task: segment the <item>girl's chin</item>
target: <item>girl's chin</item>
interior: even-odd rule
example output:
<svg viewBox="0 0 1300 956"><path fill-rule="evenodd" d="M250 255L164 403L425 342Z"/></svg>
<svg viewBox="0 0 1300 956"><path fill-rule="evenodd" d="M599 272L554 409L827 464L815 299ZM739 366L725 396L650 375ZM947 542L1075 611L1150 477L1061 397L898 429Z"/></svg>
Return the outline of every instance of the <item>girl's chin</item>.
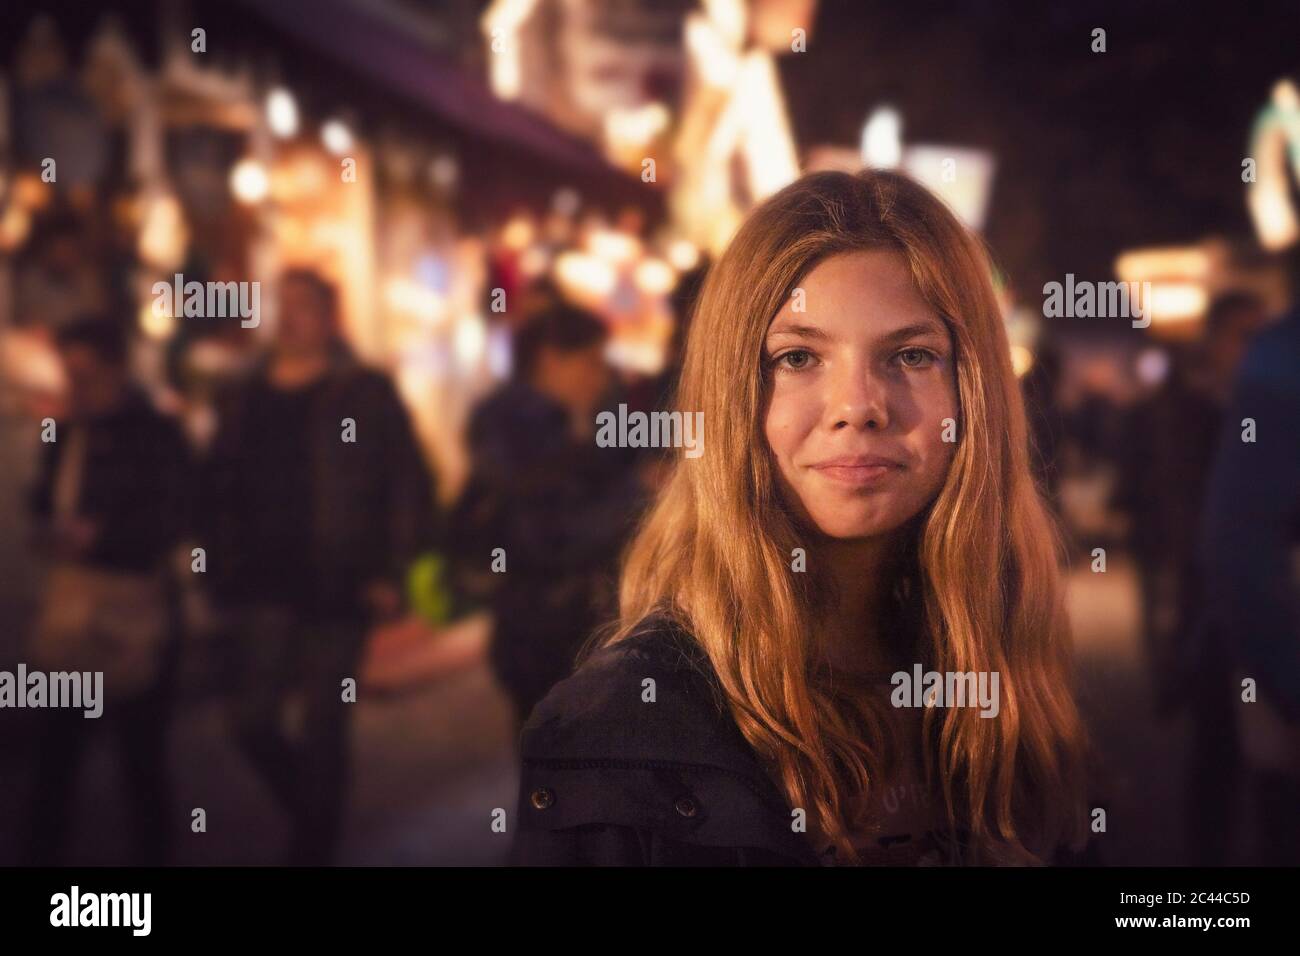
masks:
<svg viewBox="0 0 1300 956"><path fill-rule="evenodd" d="M895 531L904 523L900 520L889 520L877 516L870 519L841 519L818 521L816 525L821 534L827 538L838 541L849 541L873 539L890 534Z"/></svg>

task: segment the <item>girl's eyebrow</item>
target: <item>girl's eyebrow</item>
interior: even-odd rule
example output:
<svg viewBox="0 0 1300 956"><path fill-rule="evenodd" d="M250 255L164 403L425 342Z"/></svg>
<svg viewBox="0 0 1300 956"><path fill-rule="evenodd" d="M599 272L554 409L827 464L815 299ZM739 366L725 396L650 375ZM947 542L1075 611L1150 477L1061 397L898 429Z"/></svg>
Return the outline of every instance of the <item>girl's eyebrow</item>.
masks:
<svg viewBox="0 0 1300 956"><path fill-rule="evenodd" d="M925 322L901 327L881 336L879 341L886 344L926 335L948 337L947 327L937 322Z"/></svg>
<svg viewBox="0 0 1300 956"><path fill-rule="evenodd" d="M938 322L924 322L912 324L895 329L881 336L879 341L885 344L925 335L944 337L948 335L947 327ZM767 337L788 336L821 340L826 340L831 337L826 331L818 327L803 325L787 325L769 330Z"/></svg>
<svg viewBox="0 0 1300 956"><path fill-rule="evenodd" d="M824 340L829 338L829 334L819 327L801 325L788 325L771 329L768 333L768 338L781 335L785 335Z"/></svg>

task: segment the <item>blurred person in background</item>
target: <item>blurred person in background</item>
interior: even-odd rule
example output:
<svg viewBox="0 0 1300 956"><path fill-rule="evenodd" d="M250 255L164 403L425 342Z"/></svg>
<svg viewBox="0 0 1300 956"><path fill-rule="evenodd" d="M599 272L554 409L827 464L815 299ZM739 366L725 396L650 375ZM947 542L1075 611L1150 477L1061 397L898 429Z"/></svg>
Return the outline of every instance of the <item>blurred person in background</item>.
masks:
<svg viewBox="0 0 1300 956"><path fill-rule="evenodd" d="M1196 561L1196 536L1206 485L1221 432L1230 387L1247 341L1264 325L1267 316L1261 301L1251 293L1233 292L1219 296L1208 310L1203 337L1188 350L1175 355L1164 382L1128 411L1115 504L1129 517L1130 539L1139 578L1144 640L1157 714L1188 708L1193 726L1192 756L1187 779L1188 843L1202 865L1225 865L1232 840L1233 799L1237 791L1230 770L1237 765L1235 717L1223 637L1207 620L1203 603L1204 586Z"/></svg>
<svg viewBox="0 0 1300 956"><path fill-rule="evenodd" d="M84 236L87 226L72 211L61 209L41 220L24 254L17 259L16 314L20 325L30 325L47 330L52 335L65 326L105 306L108 290L103 273ZM109 323L116 321L116 315L101 316L102 321Z"/></svg>
<svg viewBox="0 0 1300 956"><path fill-rule="evenodd" d="M362 366L342 339L336 290L314 272L294 269L282 277L279 321L270 355L218 402L217 426L206 468L203 516L211 587L229 622L232 714L238 744L293 820L289 863L322 864L332 861L341 832L347 783L349 704L343 700L342 681L356 678L368 628L400 614L404 570L434 537L434 487L403 404L386 375ZM284 731L284 706L293 692L302 693L302 715L296 740Z"/></svg>
<svg viewBox="0 0 1300 956"><path fill-rule="evenodd" d="M626 400L630 411L639 410L648 413L673 411L684 357L685 345L695 305L701 291L708 267L707 261L701 261L691 270L682 274L670 297L670 305L673 316L672 334L666 345L663 366L655 375L633 377L626 390ZM636 465L646 488L653 492L663 486L669 476L676 449L646 448L638 451Z"/></svg>
<svg viewBox="0 0 1300 956"><path fill-rule="evenodd" d="M1045 338L1039 345L1033 365L1020 381L1026 407L1031 445L1031 462L1048 504L1059 513L1059 489L1062 469L1060 461L1064 431L1064 419L1060 398L1060 386L1063 369L1060 351L1053 342Z"/></svg>
<svg viewBox="0 0 1300 956"><path fill-rule="evenodd" d="M491 605L495 617L489 661L512 702L520 726L547 690L571 671L574 659L591 630L614 614L613 576L618 553L643 502L632 449L596 447L595 418L613 381L603 353L609 333L599 317L554 300L541 312L527 320L515 338L513 378L483 400L473 412L467 433L472 473L452 517L452 538L458 542L461 584ZM504 549L504 572L492 571L496 548Z"/></svg>
<svg viewBox="0 0 1300 956"><path fill-rule="evenodd" d="M1254 805L1256 856L1251 862L1260 865L1295 865L1300 862L1300 643L1300 560L1300 376L1300 308L1293 303L1300 271L1300 251L1291 252L1292 311L1273 326L1262 331L1244 354L1224 419L1217 454L1210 475L1199 545L1211 626L1220 641L1220 677L1214 691L1217 710L1239 714L1240 748ZM1246 701L1243 679L1254 679L1258 699ZM1254 421L1254 441L1244 440L1245 419ZM1233 341L1224 359L1241 353L1241 341Z"/></svg>
<svg viewBox="0 0 1300 956"><path fill-rule="evenodd" d="M128 805L137 864L159 865L167 861L172 805L167 772L166 740L177 649L175 593L167 579L166 561L186 530L191 472L188 448L178 425L157 411L128 378L126 337L110 319L90 316L63 326L55 339L68 383L67 412L56 420L55 440L46 444L32 500L39 548L52 562L35 634L31 657L49 670L104 671L104 724L115 730L131 798ZM86 721L81 711L39 711L42 724L27 857L35 864L62 863L77 774L98 720Z"/></svg>
<svg viewBox="0 0 1300 956"><path fill-rule="evenodd" d="M703 260L694 267L681 275L669 298L669 303L673 317L672 334L666 345L663 367L657 374L640 379L629 389L629 406L646 410L672 410L684 357L684 351L691 320L708 268L707 261Z"/></svg>
<svg viewBox="0 0 1300 956"><path fill-rule="evenodd" d="M1194 605L1199 588L1194 571L1196 526L1235 368L1240 361L1244 342L1264 324L1265 312L1257 296L1236 291L1216 298L1208 311L1203 336L1191 346L1173 354L1168 373L1153 392L1131 405L1125 418L1118 479L1113 504L1129 518L1129 538L1141 584L1144 635L1161 710L1171 710L1185 673L1175 663L1188 652L1185 640L1200 615Z"/></svg>
<svg viewBox="0 0 1300 956"><path fill-rule="evenodd" d="M1094 359L1084 364L1080 374L1078 398L1067 415L1067 433L1073 437L1079 453L1081 469L1086 473L1107 472L1114 467L1122 443L1121 434L1123 418L1118 396L1115 372L1112 363L1106 359Z"/></svg>

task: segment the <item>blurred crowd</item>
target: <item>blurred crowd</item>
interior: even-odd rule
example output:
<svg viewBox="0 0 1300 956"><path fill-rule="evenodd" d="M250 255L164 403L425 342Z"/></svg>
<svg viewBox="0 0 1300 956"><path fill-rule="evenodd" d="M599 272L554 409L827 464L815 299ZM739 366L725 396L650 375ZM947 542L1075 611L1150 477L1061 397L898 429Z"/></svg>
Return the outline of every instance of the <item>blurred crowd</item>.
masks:
<svg viewBox="0 0 1300 956"><path fill-rule="evenodd" d="M1144 664L1156 718L1187 718L1191 744L1182 784L1184 839L1191 863L1216 866L1244 862L1277 866L1300 861L1300 830L1295 817L1300 750L1300 659L1297 572L1291 553L1300 534L1300 446L1294 440L1300 396L1296 380L1300 311L1271 316L1258 295L1231 289L1215 297L1195 338L1135 356L1127 389L1109 362L1084 370L1073 395L1063 398L1059 355L1048 347L1023 381L1042 483L1052 496L1080 566L1106 571L1106 551L1116 545L1129 557L1137 579ZM1060 492L1063 474L1097 482L1102 519L1080 528ZM1279 441L1258 445L1255 428L1268 428Z"/></svg>
<svg viewBox="0 0 1300 956"><path fill-rule="evenodd" d="M227 364L225 377L193 394L173 390L161 408L132 377L130 324L112 313L78 310L104 300L93 282L81 296L68 286L68 316L30 319L58 354L64 389L37 397L32 408L57 430L43 443L30 503L31 553L46 569L28 647L29 661L53 670L102 664L111 703L103 729L120 747L140 862L166 861L170 799L165 738L187 652L216 646L199 680L225 689L231 736L293 822L289 861L327 863L338 846L348 771L347 682L363 674L368 638L426 608L418 639L435 640L437 626L485 609L493 616L490 664L520 723L553 683L566 675L584 640L614 612L617 555L663 470L657 450L599 449L593 440L596 411L621 402L648 411L667 402L673 372L630 379L607 363L608 324L543 284L529 292L530 313L513 342L513 373L476 406L465 433L470 475L451 508L439 507L434 475L390 376L362 364L344 339L335 289L315 272L294 269L281 277L277 328L266 350ZM62 861L79 760L94 732L78 714L41 718L25 856L30 863ZM192 402L201 400L213 425L198 437L181 425ZM72 252L57 259L59 269L82 269L87 258ZM433 560L436 574L413 576L421 561ZM298 712L294 733L287 730L290 705Z"/></svg>

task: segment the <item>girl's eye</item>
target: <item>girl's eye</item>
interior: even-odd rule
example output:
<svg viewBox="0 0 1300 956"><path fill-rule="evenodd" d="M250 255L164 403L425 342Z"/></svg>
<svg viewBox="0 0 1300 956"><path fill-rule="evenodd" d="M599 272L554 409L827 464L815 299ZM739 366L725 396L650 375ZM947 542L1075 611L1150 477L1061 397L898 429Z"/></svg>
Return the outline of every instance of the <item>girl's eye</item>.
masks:
<svg viewBox="0 0 1300 956"><path fill-rule="evenodd" d="M910 348L900 351L896 356L904 367L915 369L928 367L937 356L928 349L920 348Z"/></svg>
<svg viewBox="0 0 1300 956"><path fill-rule="evenodd" d="M796 371L806 368L812 361L812 354L806 350L794 349L777 356L772 363L778 368L783 368Z"/></svg>

